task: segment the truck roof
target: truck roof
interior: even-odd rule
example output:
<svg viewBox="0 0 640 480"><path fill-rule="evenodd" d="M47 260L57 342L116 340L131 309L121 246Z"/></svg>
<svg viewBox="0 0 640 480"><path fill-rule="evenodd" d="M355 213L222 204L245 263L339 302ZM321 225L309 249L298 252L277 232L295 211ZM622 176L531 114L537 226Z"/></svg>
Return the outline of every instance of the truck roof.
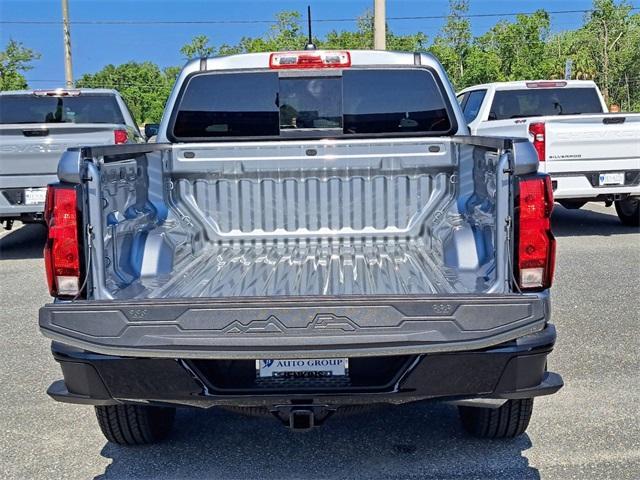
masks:
<svg viewBox="0 0 640 480"><path fill-rule="evenodd" d="M560 83L563 83L562 87L583 88L598 88L594 81L590 80L564 80L560 79L556 80L547 80L539 79L537 80L526 80L502 82L496 82L474 85L461 90L458 94L460 94L470 90L484 89L507 90L512 90L530 88L527 84L538 83L559 82L558 87L560 87Z"/></svg>
<svg viewBox="0 0 640 480"><path fill-rule="evenodd" d="M416 64L432 66L439 63L430 53L420 53L371 50L333 49L327 50L311 50L284 52L271 52L240 54L191 60L185 66L183 71L190 72L202 70L215 70L261 68L268 69L270 65L271 55L289 53L313 55L325 52L348 52L350 56L350 66L369 65L412 65Z"/></svg>
<svg viewBox="0 0 640 480"><path fill-rule="evenodd" d="M74 88L70 89L64 88L50 88L46 89L34 89L26 90L4 91L0 92L0 95L31 95L37 92L78 92L81 94L85 93L98 94L107 94L118 95L118 91L114 89L98 88Z"/></svg>

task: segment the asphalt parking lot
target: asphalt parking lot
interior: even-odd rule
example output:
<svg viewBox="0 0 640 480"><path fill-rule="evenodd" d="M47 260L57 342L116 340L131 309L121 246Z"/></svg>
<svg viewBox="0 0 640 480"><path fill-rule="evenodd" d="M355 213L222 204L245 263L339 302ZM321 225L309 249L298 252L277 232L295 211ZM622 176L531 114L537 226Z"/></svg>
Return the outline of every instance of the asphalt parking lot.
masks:
<svg viewBox="0 0 640 480"><path fill-rule="evenodd" d="M335 418L320 429L304 434L292 434L270 418L244 417L224 411L179 411L173 437L161 446L123 448L107 443L99 432L92 408L54 403L44 394L48 385L61 376L49 353L49 342L37 332L37 309L49 300L45 285L41 252L45 234L43 226L30 225L10 231L0 231L0 285L3 314L0 323L2 437L0 441L0 478L246 478L502 478L529 479L640 478L640 295L640 231L620 225L613 209L591 204L581 211L570 211L557 206L553 220L558 242L558 261L553 298L553 318L560 335L549 368L562 374L566 385L557 395L537 399L528 433L511 441L482 441L466 437L458 423L456 410L452 406L425 403L402 407L384 407L356 415Z"/></svg>

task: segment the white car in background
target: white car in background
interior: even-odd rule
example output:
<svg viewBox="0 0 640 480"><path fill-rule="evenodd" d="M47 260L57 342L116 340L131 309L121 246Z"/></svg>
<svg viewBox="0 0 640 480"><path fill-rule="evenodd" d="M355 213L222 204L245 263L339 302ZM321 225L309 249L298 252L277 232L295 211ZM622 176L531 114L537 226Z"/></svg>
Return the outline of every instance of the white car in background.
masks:
<svg viewBox="0 0 640 480"><path fill-rule="evenodd" d="M538 80L493 83L473 86L459 92L458 99L462 107L472 135L507 137L528 137L536 149L540 163L539 171L551 175L555 200L567 208L579 208L589 201L605 202L608 207L614 203L620 220L626 225L640 226L640 113L609 113L605 101L596 84L591 81L567 80Z"/></svg>

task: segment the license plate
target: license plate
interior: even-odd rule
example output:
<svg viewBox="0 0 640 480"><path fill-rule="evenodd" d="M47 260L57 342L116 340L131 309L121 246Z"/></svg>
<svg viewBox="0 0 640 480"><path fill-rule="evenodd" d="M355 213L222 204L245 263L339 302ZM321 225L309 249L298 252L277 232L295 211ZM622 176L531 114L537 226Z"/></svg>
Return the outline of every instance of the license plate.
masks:
<svg viewBox="0 0 640 480"><path fill-rule="evenodd" d="M603 173L599 175L599 186L612 185L624 185L625 174L622 172L616 172L614 173Z"/></svg>
<svg viewBox="0 0 640 480"><path fill-rule="evenodd" d="M46 193L46 188L27 188L24 191L25 206L26 205L42 204L45 203Z"/></svg>
<svg viewBox="0 0 640 480"><path fill-rule="evenodd" d="M348 359L342 358L340 359L272 359L256 360L256 367L258 376L262 378L268 377L293 378L310 378L327 377L346 376L348 373Z"/></svg>

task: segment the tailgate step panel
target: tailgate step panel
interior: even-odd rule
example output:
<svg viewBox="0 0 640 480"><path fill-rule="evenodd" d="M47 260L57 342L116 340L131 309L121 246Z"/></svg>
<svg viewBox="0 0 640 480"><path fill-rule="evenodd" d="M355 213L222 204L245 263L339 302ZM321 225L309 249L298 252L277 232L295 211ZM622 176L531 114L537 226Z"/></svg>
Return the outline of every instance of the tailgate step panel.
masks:
<svg viewBox="0 0 640 480"><path fill-rule="evenodd" d="M543 328L548 314L548 296L541 295L412 296L364 297L360 296L292 298L288 297L258 297L238 299L214 299L84 302L49 304L40 309L40 328L46 336L66 344L103 354L185 358L302 358L408 354L463 350L492 346Z"/></svg>

